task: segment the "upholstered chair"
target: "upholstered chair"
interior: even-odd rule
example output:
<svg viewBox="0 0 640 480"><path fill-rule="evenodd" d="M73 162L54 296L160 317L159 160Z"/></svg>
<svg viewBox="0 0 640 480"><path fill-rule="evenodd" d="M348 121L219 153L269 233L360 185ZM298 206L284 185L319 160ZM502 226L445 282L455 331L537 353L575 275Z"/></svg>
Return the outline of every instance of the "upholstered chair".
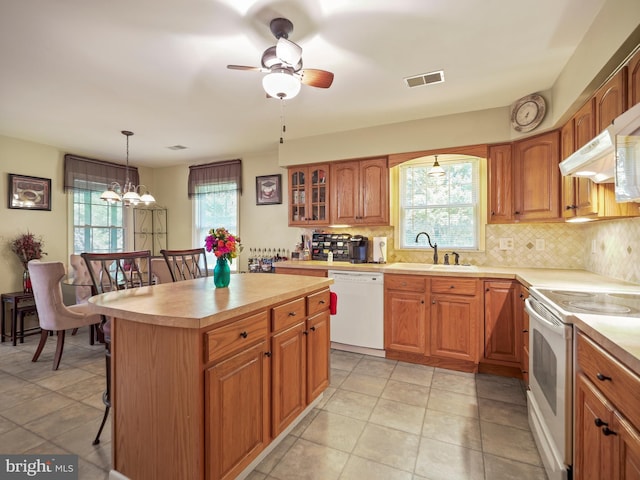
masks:
<svg viewBox="0 0 640 480"><path fill-rule="evenodd" d="M62 262L50 262L30 261L28 265L41 331L40 340L32 361L36 362L42 352L50 332L57 332L57 344L53 362L53 371L58 369L63 351L66 330L100 323L101 315L89 313L88 304L84 303L70 306L64 305L60 281L65 277L65 268Z"/></svg>
<svg viewBox="0 0 640 480"><path fill-rule="evenodd" d="M151 267L152 275L154 279L156 284L168 283L172 283L173 281L172 275L164 258L151 258Z"/></svg>

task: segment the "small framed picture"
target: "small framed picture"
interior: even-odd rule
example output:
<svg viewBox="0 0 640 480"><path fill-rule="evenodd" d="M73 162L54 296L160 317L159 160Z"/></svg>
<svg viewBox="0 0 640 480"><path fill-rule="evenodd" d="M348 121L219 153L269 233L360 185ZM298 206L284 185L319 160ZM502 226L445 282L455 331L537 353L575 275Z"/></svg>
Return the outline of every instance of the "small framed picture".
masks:
<svg viewBox="0 0 640 480"><path fill-rule="evenodd" d="M256 177L256 205L282 204L282 189L281 184L282 174L273 174L275 175L259 176Z"/></svg>
<svg viewBox="0 0 640 480"><path fill-rule="evenodd" d="M26 176L14 174L8 174L8 208L14 209L37 210L51 210L51 179Z"/></svg>

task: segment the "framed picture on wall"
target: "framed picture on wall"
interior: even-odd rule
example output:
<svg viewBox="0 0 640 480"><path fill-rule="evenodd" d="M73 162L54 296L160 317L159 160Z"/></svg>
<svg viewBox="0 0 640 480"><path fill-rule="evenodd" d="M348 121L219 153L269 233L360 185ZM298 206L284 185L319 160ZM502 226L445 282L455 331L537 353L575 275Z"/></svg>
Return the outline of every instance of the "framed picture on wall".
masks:
<svg viewBox="0 0 640 480"><path fill-rule="evenodd" d="M8 174L8 208L16 209L35 210L51 210L51 179L12 174Z"/></svg>
<svg viewBox="0 0 640 480"><path fill-rule="evenodd" d="M282 191L281 184L282 174L273 174L275 175L259 176L256 177L256 205L282 204Z"/></svg>

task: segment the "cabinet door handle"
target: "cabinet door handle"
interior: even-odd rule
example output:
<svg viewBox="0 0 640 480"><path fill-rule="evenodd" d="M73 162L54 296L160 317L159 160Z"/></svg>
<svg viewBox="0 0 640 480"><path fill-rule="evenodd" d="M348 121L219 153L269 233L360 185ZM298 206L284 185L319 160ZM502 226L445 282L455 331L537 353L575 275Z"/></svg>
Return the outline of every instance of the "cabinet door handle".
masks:
<svg viewBox="0 0 640 480"><path fill-rule="evenodd" d="M306 330L305 330L302 332L304 335L308 335L310 333Z"/></svg>
<svg viewBox="0 0 640 480"><path fill-rule="evenodd" d="M248 333L245 331L244 331L240 333L240 337L245 338L249 337L248 336Z"/></svg>
<svg viewBox="0 0 640 480"><path fill-rule="evenodd" d="M599 372L598 372L596 376L598 380L603 381L612 381L612 378L603 374Z"/></svg>
<svg viewBox="0 0 640 480"><path fill-rule="evenodd" d="M317 327L314 326L310 327L310 329L311 331L315 331L317 329L315 328Z"/></svg>
<svg viewBox="0 0 640 480"><path fill-rule="evenodd" d="M432 304L436 305L434 304L436 304L436 300L432 300Z"/></svg>
<svg viewBox="0 0 640 480"><path fill-rule="evenodd" d="M322 305L326 303L325 302L324 300L320 300L319 303L320 304Z"/></svg>
<svg viewBox="0 0 640 480"><path fill-rule="evenodd" d="M289 314L287 315L292 316L296 316L297 314L297 312L293 311L295 312L289 312Z"/></svg>
<svg viewBox="0 0 640 480"><path fill-rule="evenodd" d="M595 426L600 427L604 426L608 426L608 423L603 421L603 420L598 417L597 416L594 420Z"/></svg>
<svg viewBox="0 0 640 480"><path fill-rule="evenodd" d="M487 287L485 291L488 292L490 292L490 288Z"/></svg>
<svg viewBox="0 0 640 480"><path fill-rule="evenodd" d="M514 214L516 215L520 215L520 211L515 211Z"/></svg>
<svg viewBox="0 0 640 480"><path fill-rule="evenodd" d="M271 357L272 353L271 355L271 352L265 352L264 355L266 357Z"/></svg>
<svg viewBox="0 0 640 480"><path fill-rule="evenodd" d="M525 370L521 370L521 373L526 374L529 372Z"/></svg>
<svg viewBox="0 0 640 480"><path fill-rule="evenodd" d="M606 436L612 435L616 435L618 434L614 431L613 431L606 426L602 429L603 434Z"/></svg>
<svg viewBox="0 0 640 480"><path fill-rule="evenodd" d="M421 304L424 304L425 303L424 300L421 300ZM435 303L435 302L434 301L434 303Z"/></svg>
<svg viewBox="0 0 640 480"><path fill-rule="evenodd" d="M450 289L454 289L455 287L455 285L450 285Z"/></svg>
<svg viewBox="0 0 640 480"><path fill-rule="evenodd" d="M491 211L491 215L494 216L495 214L495 212L493 211Z"/></svg>
<svg viewBox="0 0 640 480"><path fill-rule="evenodd" d="M523 328L522 333L528 333L529 332L528 329L524 329Z"/></svg>

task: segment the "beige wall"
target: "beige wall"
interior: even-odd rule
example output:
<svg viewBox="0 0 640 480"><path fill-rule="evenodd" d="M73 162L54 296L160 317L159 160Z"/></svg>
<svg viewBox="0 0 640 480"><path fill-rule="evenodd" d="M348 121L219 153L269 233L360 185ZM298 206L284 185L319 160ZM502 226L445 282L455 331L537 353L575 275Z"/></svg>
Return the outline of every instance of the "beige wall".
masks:
<svg viewBox="0 0 640 480"><path fill-rule="evenodd" d="M30 232L41 237L44 243L45 260L65 260L67 256L67 204L62 185L63 165L63 155L55 148L11 138L0 136L0 203L0 271L0 293L22 290L22 267L16 255L10 250L9 242L22 233ZM48 178L52 179L51 211L29 211L7 208L8 188L7 173Z"/></svg>

